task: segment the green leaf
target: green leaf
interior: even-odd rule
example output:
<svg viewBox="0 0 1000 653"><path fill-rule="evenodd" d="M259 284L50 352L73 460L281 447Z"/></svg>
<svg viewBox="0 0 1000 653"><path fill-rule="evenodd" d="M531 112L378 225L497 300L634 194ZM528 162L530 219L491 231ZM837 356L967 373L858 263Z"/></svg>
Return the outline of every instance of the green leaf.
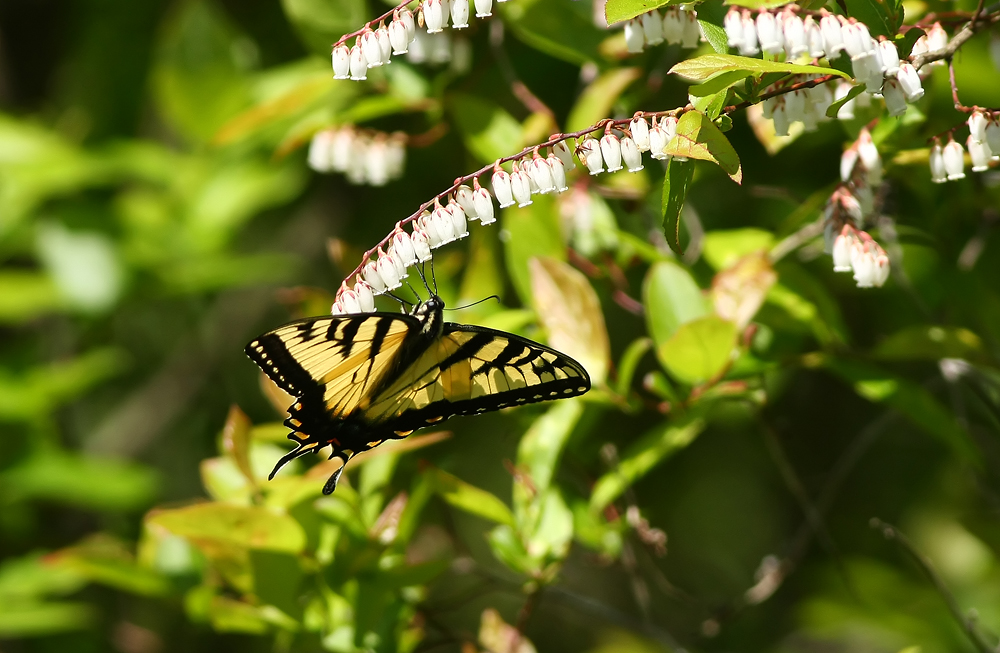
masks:
<svg viewBox="0 0 1000 653"><path fill-rule="evenodd" d="M850 75L836 69L818 66L764 60L734 55L716 53L703 55L682 61L674 65L669 72L680 76L690 81L703 82L718 74L739 71L745 71L751 74L781 73L821 75L835 75L849 79Z"/></svg>
<svg viewBox="0 0 1000 653"><path fill-rule="evenodd" d="M712 268L718 271L728 268L741 258L749 254L763 249L768 250L773 245L774 237L771 232L755 228L745 228L741 229L711 231L705 234L702 245L702 255Z"/></svg>
<svg viewBox="0 0 1000 653"><path fill-rule="evenodd" d="M433 490L438 494L449 504L471 514L502 524L514 525L514 517L507 505L491 493L476 487L442 470L436 468L424 473L430 475Z"/></svg>
<svg viewBox="0 0 1000 653"><path fill-rule="evenodd" d="M983 344L978 335L964 328L919 325L915 325L896 332L881 341L871 353L875 357L884 360L928 360L935 361L945 358L960 358L974 360L984 356Z"/></svg>
<svg viewBox="0 0 1000 653"><path fill-rule="evenodd" d="M615 469L601 477L594 486L589 503L591 512L598 512L602 510L656 466L691 443L705 429L705 420L700 415L690 414L681 419L658 426L647 433L624 454Z"/></svg>
<svg viewBox="0 0 1000 653"><path fill-rule="evenodd" d="M710 78L706 81L691 87L688 90L689 95L696 97L705 97L716 93L731 86L735 83L752 75L752 72L744 70L735 70L721 73Z"/></svg>
<svg viewBox="0 0 1000 653"><path fill-rule="evenodd" d="M615 392L621 396L627 396L632 384L632 382L636 369L643 356L653 347L653 342L650 338L644 337L640 337L630 344L622 355L617 368L618 373L615 385Z"/></svg>
<svg viewBox="0 0 1000 653"><path fill-rule="evenodd" d="M507 525L500 525L489 532L488 539L490 547L497 559L514 571L525 574L531 574L537 570L540 565L530 557L523 544L511 526Z"/></svg>
<svg viewBox="0 0 1000 653"><path fill-rule="evenodd" d="M725 54L729 51L728 38L723 27L724 21L728 8L724 6L722 0L708 0L697 5L697 19L705 38L716 52Z"/></svg>
<svg viewBox="0 0 1000 653"><path fill-rule="evenodd" d="M578 65L601 60L600 47L607 35L605 30L596 28L591 15L591 4L582 2L554 3L549 0L519 0L501 5L504 24L510 27L519 39L530 46L553 57Z"/></svg>
<svg viewBox="0 0 1000 653"><path fill-rule="evenodd" d="M682 115L677 127L677 136L669 142L665 150L668 155L699 159L716 163L738 184L742 182L742 172L739 157L727 138L712 122L708 117L697 111L689 111Z"/></svg>
<svg viewBox="0 0 1000 653"><path fill-rule="evenodd" d="M646 318L648 330L658 347L666 343L676 332L681 325L704 316L708 313L707 304L701 290L689 272L676 263L664 261L653 265L647 274L643 287L643 303L646 308Z"/></svg>
<svg viewBox="0 0 1000 653"><path fill-rule="evenodd" d="M726 104L729 93L728 89L724 89L714 94L703 97L690 97L692 105L698 112L705 114L708 118L714 122L720 116L722 111Z"/></svg>
<svg viewBox="0 0 1000 653"><path fill-rule="evenodd" d="M573 535L573 515L558 489L550 486L545 492L541 500L541 513L536 527L528 539L527 546L527 552L531 557L549 560L555 559L560 560L567 555Z"/></svg>
<svg viewBox="0 0 1000 653"><path fill-rule="evenodd" d="M578 500L573 502L572 509L574 522L573 527L574 535L577 541L612 558L617 558L621 553L624 543L621 530L623 520L619 519L609 524L600 512L590 509L586 501Z"/></svg>
<svg viewBox="0 0 1000 653"><path fill-rule="evenodd" d="M20 324L45 314L65 308L66 303L55 283L49 276L34 272L9 270L0 272L0 324Z"/></svg>
<svg viewBox="0 0 1000 653"><path fill-rule="evenodd" d="M826 111L826 116L830 118L836 118L842 106L859 95L864 92L866 88L865 84L852 86L847 95L831 104Z"/></svg>
<svg viewBox="0 0 1000 653"><path fill-rule="evenodd" d="M148 525L165 529L170 532L197 542L204 540L232 545L242 548L299 553L305 546L305 535L300 525L289 515L261 507L214 503L202 503L182 508L152 511L147 518Z"/></svg>
<svg viewBox="0 0 1000 653"><path fill-rule="evenodd" d="M783 0L727 0L727 4L735 6L744 7L751 9L772 8L780 7L788 4Z"/></svg>
<svg viewBox="0 0 1000 653"><path fill-rule="evenodd" d="M880 35L893 38L901 25L903 17L903 6L901 0L846 0L848 14L867 25L872 36L876 37Z"/></svg>
<svg viewBox="0 0 1000 653"><path fill-rule="evenodd" d="M78 544L50 555L47 560L48 564L68 569L88 580L135 594L147 596L164 596L170 591L170 585L166 577L155 571L137 564L131 553L123 543L109 536L99 534L90 537Z"/></svg>
<svg viewBox="0 0 1000 653"><path fill-rule="evenodd" d="M520 298L525 305L530 305L532 300L531 281L529 262L532 258L546 257L564 261L566 257L566 249L563 239L561 221L556 202L552 195L539 195L532 196L533 203L525 208L510 208L502 210L501 219L504 230L511 235L504 242L505 259L507 271Z"/></svg>
<svg viewBox="0 0 1000 653"><path fill-rule="evenodd" d="M913 46L918 39L926 34L925 30L912 26L903 34L897 35L895 39L898 53L901 59L907 59L911 53Z"/></svg>
<svg viewBox="0 0 1000 653"><path fill-rule="evenodd" d="M710 315L681 325L673 336L656 349L661 360L669 372L677 379L689 385L695 385L711 380L723 371L732 359L732 351L736 344L737 330L735 323Z"/></svg>
<svg viewBox="0 0 1000 653"><path fill-rule="evenodd" d="M520 123L498 105L477 96L461 94L455 94L449 97L449 105L456 125L468 149L480 160L485 163L491 162L508 155L521 149L522 129Z"/></svg>
<svg viewBox="0 0 1000 653"><path fill-rule="evenodd" d="M594 385L604 384L610 363L610 344L601 305L596 293L585 275L567 263L549 258L534 258L529 261L535 310L547 332L547 341L549 345L579 361L588 372Z"/></svg>
<svg viewBox="0 0 1000 653"><path fill-rule="evenodd" d="M662 6L670 4L680 4L675 0L608 0L605 6L605 16L606 20L609 25L630 19Z"/></svg>
<svg viewBox="0 0 1000 653"><path fill-rule="evenodd" d="M556 403L534 422L522 438L518 448L517 463L527 468L532 484L537 493L542 493L548 488L554 475L558 460L569 437L583 413L583 405L579 400L567 399Z"/></svg>
<svg viewBox="0 0 1000 653"><path fill-rule="evenodd" d="M579 131L612 114L612 108L627 87L641 76L642 69L634 67L612 69L600 75L582 93L567 118L566 129L569 132Z"/></svg>
<svg viewBox="0 0 1000 653"><path fill-rule="evenodd" d="M939 440L963 460L978 464L981 456L970 436L953 413L943 406L923 387L902 377L898 377L871 365L826 357L822 359L824 366L852 385L857 393L870 401L886 404L896 409L918 428Z"/></svg>
<svg viewBox="0 0 1000 653"><path fill-rule="evenodd" d="M90 627L96 616L92 606L82 602L12 602L0 601L0 639L12 639L41 636L70 631L84 630Z"/></svg>
<svg viewBox="0 0 1000 653"><path fill-rule="evenodd" d="M680 218L687 193L693 179L694 167L693 163L689 161L681 161L671 158L668 162L663 185L661 200L662 226L665 237L671 249L679 255L683 253L680 241Z"/></svg>

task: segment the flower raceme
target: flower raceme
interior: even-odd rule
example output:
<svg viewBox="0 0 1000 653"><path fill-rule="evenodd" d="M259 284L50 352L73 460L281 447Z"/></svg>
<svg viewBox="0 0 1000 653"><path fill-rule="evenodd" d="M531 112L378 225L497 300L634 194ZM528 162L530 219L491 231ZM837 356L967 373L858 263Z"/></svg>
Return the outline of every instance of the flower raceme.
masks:
<svg viewBox="0 0 1000 653"><path fill-rule="evenodd" d="M697 13L692 6L668 6L663 15L655 9L624 23L624 32L627 51L631 53L641 53L647 45L657 45L665 41L669 45L679 45L684 48L695 48L704 38L697 19Z"/></svg>
<svg viewBox="0 0 1000 653"><path fill-rule="evenodd" d="M401 176L404 168L406 135L401 132L390 134L357 129L351 126L320 130L314 135L309 147L307 158L309 166L320 173L337 172L345 174L351 183L381 186Z"/></svg>

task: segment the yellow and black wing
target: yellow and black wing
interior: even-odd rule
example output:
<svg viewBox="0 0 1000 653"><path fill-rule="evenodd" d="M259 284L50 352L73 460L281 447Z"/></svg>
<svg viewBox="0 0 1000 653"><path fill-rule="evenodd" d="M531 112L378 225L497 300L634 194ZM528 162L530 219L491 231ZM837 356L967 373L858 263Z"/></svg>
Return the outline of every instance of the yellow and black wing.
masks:
<svg viewBox="0 0 1000 653"><path fill-rule="evenodd" d="M382 387L362 414L368 424L388 426L400 435L420 427L436 423L453 415L477 414L507 407L581 395L590 389L590 379L585 369L573 359L553 349L513 334L481 327L447 323L441 336L407 366L394 380Z"/></svg>

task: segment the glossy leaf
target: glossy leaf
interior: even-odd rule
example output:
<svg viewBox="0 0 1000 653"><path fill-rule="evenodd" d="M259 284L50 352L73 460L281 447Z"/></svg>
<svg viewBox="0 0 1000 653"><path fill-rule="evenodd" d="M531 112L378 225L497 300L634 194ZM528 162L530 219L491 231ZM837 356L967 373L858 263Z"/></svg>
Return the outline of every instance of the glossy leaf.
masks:
<svg viewBox="0 0 1000 653"><path fill-rule="evenodd" d="M661 200L661 212L663 219L662 226L665 238L673 251L679 255L683 253L680 243L680 217L687 194L693 178L694 170L693 162L687 161L681 161L671 158L668 162L663 185Z"/></svg>
<svg viewBox="0 0 1000 653"><path fill-rule="evenodd" d="M865 84L853 85L844 97L834 101L826 110L826 116L830 118L836 118L843 105L865 92L866 86Z"/></svg>
<svg viewBox="0 0 1000 653"><path fill-rule="evenodd" d="M605 16L609 25L630 19L657 8L670 4L676 4L676 0L632 0L609 0L604 6Z"/></svg>
<svg viewBox="0 0 1000 653"><path fill-rule="evenodd" d="M706 315L708 311L706 301L694 278L681 266L672 262L661 262L652 266L647 274L643 287L643 303L646 308L647 326L657 347L661 346L674 335L679 327L683 324Z"/></svg>
<svg viewBox="0 0 1000 653"><path fill-rule="evenodd" d="M738 154L723 133L717 128L707 116L697 111L687 111L679 120L677 128L677 136L669 142L665 151L668 155L698 159L716 163L737 183L742 183L742 171Z"/></svg>
<svg viewBox="0 0 1000 653"><path fill-rule="evenodd" d="M722 372L732 359L732 353L736 343L737 331L736 324L713 315L709 315L681 325L670 339L658 346L657 351L661 360L672 376L689 385L695 385L709 381Z"/></svg>
<svg viewBox="0 0 1000 653"><path fill-rule="evenodd" d="M901 0L846 0L847 9L851 16L866 24L873 37L884 36L893 38L901 25L903 18L903 5Z"/></svg>
<svg viewBox="0 0 1000 653"><path fill-rule="evenodd" d="M780 73L820 75L835 75L848 79L850 75L836 69L818 66L773 61L727 54L714 53L700 56L682 61L674 65L669 72L680 76L690 81L703 82L718 74L739 71L745 71L751 74Z"/></svg>

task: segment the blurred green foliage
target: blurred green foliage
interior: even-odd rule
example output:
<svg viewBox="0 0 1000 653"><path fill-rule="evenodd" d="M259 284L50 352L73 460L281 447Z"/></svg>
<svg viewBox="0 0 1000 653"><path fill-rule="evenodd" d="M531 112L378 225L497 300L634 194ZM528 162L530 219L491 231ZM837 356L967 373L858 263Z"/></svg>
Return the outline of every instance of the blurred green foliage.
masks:
<svg viewBox="0 0 1000 653"><path fill-rule="evenodd" d="M440 294L451 306L500 294L454 318L542 339L586 364L595 388L582 398L447 422L447 431L419 433L359 456L332 497L319 494L333 463L300 459L267 482L267 473L289 446L281 422L287 402L241 354L248 339L293 317L322 313L358 256L452 179L561 130L686 104L688 84L665 72L686 54L667 46L625 60L621 33L596 26L591 2L512 0L456 37L449 63L417 65L398 57L360 83L330 80L328 44L386 9L360 0L78 0L0 3L0 650L156 653L166 650L391 651L924 651L975 650L944 601L951 594L992 644L1000 630L1000 370L1000 245L995 230L1000 191L996 170L945 186L928 185L925 138L957 123L944 70L927 79L928 97L899 120L882 119L872 132L887 165L882 214L874 229L893 257L894 275L885 288L864 291L833 271L814 224L837 178L838 157L868 119L832 123L781 145L757 140L742 113L714 124L728 94L716 77L702 86L684 129L700 147L682 153L723 165L691 161L596 177L571 172L571 191L502 213L500 222L434 254ZM383 191L308 171L304 148L318 128L347 124L414 135L404 178ZM983 34L964 47L955 72L967 104L1000 105L1000 78ZM938 573L942 592L904 550L868 526L873 516L898 524ZM899 3L847 3L848 9L888 34L903 16ZM609 2L619 18L661 3ZM727 78L727 83L781 67L759 62ZM933 2L913 10L973 9L972 2ZM705 24L722 15L721 3L707 2ZM515 84L531 89L536 101L522 106Z"/></svg>

